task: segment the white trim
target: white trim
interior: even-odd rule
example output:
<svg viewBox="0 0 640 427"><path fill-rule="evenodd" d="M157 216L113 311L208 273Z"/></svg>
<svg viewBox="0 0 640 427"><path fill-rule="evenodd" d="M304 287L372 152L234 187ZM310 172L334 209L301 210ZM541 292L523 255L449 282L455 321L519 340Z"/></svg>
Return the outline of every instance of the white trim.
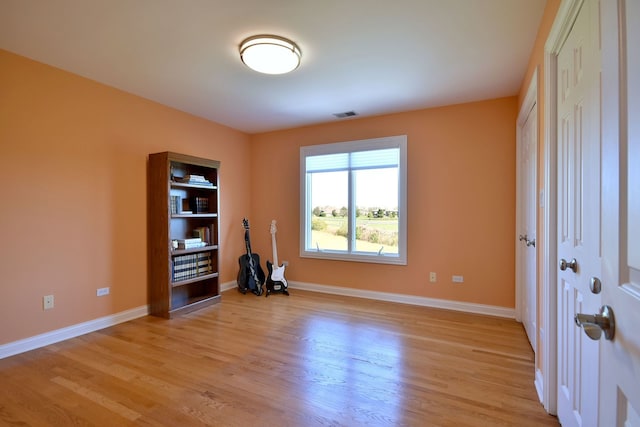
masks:
<svg viewBox="0 0 640 427"><path fill-rule="evenodd" d="M562 0L545 44L545 54L548 53L555 55L557 55L568 36L572 28L576 18L584 1L585 0Z"/></svg>
<svg viewBox="0 0 640 427"><path fill-rule="evenodd" d="M537 104L537 82L538 68L536 67L531 77L530 83L526 94L520 109L519 114L517 120L518 125L523 126L529 116L530 112Z"/></svg>
<svg viewBox="0 0 640 427"><path fill-rule="evenodd" d="M338 295L354 297L421 306L452 310L457 311L514 319L515 317L515 310L511 308L446 300L392 293L365 290L334 286L302 282L292 281L288 280L289 289L296 289Z"/></svg>
<svg viewBox="0 0 640 427"><path fill-rule="evenodd" d="M583 0L562 0L544 48L545 102L545 114L544 199L545 207L543 215L543 258L541 315L546 333L542 337L543 368L541 376L541 384L536 384L543 406L548 413L556 415L557 411L557 296L556 292L557 278L556 266L557 262L557 56L572 27Z"/></svg>
<svg viewBox="0 0 640 427"><path fill-rule="evenodd" d="M332 286L288 281L289 288L332 294L356 297L430 307L510 318L514 318L515 314L513 309L501 307L443 300L398 294L361 290ZM15 355L59 342L145 316L149 314L149 307L145 305L118 313L45 333L5 344L0 345L0 359ZM237 284L234 280L220 284L220 291L223 292L237 288Z"/></svg>
<svg viewBox="0 0 640 427"><path fill-rule="evenodd" d="M445 309L515 319L515 313L514 309L502 307L487 305L468 303L446 300L375 291L362 290L350 288L304 282L300 282L288 280L289 289L297 289L315 292L347 296L391 302ZM238 287L235 281L230 281L220 285L221 293Z"/></svg>
<svg viewBox="0 0 640 427"><path fill-rule="evenodd" d="M377 138L306 146L300 147L300 219L299 252L300 257L307 258L337 260L352 262L359 262L398 265L407 265L407 138L407 134ZM307 157L320 155L350 153L361 151L379 150L380 149L399 149L398 180L398 254L390 254L370 252L357 252L350 242L346 251L315 249L311 249L311 238L306 234L311 228L311 219L310 200L311 188L307 178ZM349 229L348 233L352 239L355 235L355 214L356 210L354 206L349 208L350 212ZM353 182L351 176L351 168L349 165L349 188L348 193L349 207L355 199Z"/></svg>
<svg viewBox="0 0 640 427"><path fill-rule="evenodd" d="M536 369L535 372L534 385L537 392L539 398L541 399L545 392L544 387L544 379L542 371L540 369Z"/></svg>
<svg viewBox="0 0 640 427"><path fill-rule="evenodd" d="M557 104L551 100L556 99L557 69L556 56L545 48L544 58L545 74L545 102L544 185L544 204L542 226L543 243L542 248L542 265L541 320L547 332L541 343L542 356L544 367L542 371L542 384L541 389L543 393L539 398L546 412L556 415L557 395L557 300L555 285L557 281L556 263L557 255L557 126Z"/></svg>
<svg viewBox="0 0 640 427"><path fill-rule="evenodd" d="M522 302L524 290L524 280L522 272L524 262L521 249L523 242L519 241L518 238L523 229L522 218L522 195L521 191L522 185L521 155L522 145L522 130L532 110L537 107L537 67L536 67L531 78L529 86L518 115L516 129L517 136L516 149L517 154L516 161L516 218L515 241L516 267L516 284L515 317L518 322L522 322L524 309ZM537 160L537 151L539 146L537 137L535 147ZM538 122L536 122L536 136L538 133ZM537 179L537 169L536 171L536 181ZM540 323L536 319L536 324Z"/></svg>
<svg viewBox="0 0 640 427"><path fill-rule="evenodd" d="M59 342L128 321L148 315L150 309L145 305L111 315L70 326L45 333L6 344L0 345L0 359L8 357Z"/></svg>

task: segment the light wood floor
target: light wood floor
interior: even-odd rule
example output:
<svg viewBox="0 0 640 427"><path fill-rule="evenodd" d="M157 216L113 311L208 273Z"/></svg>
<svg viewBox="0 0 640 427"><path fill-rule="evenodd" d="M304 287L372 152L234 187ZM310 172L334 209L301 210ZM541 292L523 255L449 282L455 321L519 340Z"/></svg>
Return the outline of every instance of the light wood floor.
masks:
<svg viewBox="0 0 640 427"><path fill-rule="evenodd" d="M278 294L266 298L240 294L234 290L223 293L222 303L173 320L146 317L26 353L0 360L0 425L64 426L87 425L228 426L558 426L556 418L547 415L539 403L533 385L533 354L520 324L510 320L411 306L293 290L290 297Z"/></svg>

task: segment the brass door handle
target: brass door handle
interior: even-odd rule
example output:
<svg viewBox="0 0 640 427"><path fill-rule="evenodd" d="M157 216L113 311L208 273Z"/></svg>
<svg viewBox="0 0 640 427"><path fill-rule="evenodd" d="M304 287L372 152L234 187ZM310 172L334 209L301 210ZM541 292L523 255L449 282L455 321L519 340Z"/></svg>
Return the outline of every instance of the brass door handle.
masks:
<svg viewBox="0 0 640 427"><path fill-rule="evenodd" d="M577 272L577 261L574 257L571 261L567 262L564 258L562 258L559 263L559 267L561 271L565 271L567 268L571 269L574 273Z"/></svg>
<svg viewBox="0 0 640 427"><path fill-rule="evenodd" d="M599 340L603 332L606 340L612 340L615 332L615 322L612 308L606 305L601 307L599 314L589 315L579 313L575 315L574 319L577 326L582 327L587 336L593 340Z"/></svg>

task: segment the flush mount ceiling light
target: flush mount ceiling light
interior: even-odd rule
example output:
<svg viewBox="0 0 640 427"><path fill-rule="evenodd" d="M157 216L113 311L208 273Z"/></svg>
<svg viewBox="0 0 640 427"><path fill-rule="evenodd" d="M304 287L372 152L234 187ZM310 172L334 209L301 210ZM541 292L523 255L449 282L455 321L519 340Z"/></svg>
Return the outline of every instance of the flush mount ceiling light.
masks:
<svg viewBox="0 0 640 427"><path fill-rule="evenodd" d="M247 38L239 46L241 61L250 68L258 72L268 74L282 74L290 72L294 70L299 66L301 57L301 52L298 46L292 41L282 37L270 35L258 35Z"/></svg>

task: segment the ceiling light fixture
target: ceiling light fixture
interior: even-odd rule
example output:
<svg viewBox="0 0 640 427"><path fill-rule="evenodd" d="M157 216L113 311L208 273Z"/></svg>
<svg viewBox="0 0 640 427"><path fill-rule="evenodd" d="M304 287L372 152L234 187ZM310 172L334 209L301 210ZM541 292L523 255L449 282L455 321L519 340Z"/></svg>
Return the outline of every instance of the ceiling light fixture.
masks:
<svg viewBox="0 0 640 427"><path fill-rule="evenodd" d="M294 70L299 66L301 57L301 52L298 46L292 41L282 37L271 35L259 35L246 38L239 46L241 61L250 68L258 72L268 74L282 74L290 72Z"/></svg>

